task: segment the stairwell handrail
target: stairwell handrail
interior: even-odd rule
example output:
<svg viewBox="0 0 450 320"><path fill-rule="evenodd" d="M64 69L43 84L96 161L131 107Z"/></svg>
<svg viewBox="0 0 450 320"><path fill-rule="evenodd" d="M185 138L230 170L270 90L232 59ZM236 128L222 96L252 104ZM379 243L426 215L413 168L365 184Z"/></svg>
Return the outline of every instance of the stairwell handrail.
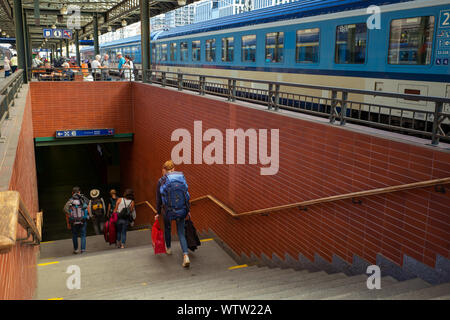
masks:
<svg viewBox="0 0 450 320"><path fill-rule="evenodd" d="M36 219L32 218L18 191L2 191L0 194L0 250L8 250L18 242L36 245L40 244L42 237L42 212L38 212ZM26 238L20 239L16 238L18 223L28 232ZM28 240L30 236L32 236L32 240Z"/></svg>
<svg viewBox="0 0 450 320"><path fill-rule="evenodd" d="M239 213L229 207L212 195L206 195L190 200L191 204L193 204L199 201L206 199L210 200L230 215L236 218L244 216L256 215L258 214L265 215L272 212L275 212L298 207L299 208L305 209L309 206L325 203L339 201L339 200L354 199L371 196L407 190L421 188L450 184L450 177L443 178L405 184L387 187L373 189L326 197L283 205L271 207ZM141 205L145 204L151 208L154 213L158 211L147 201L143 201L136 204L137 205Z"/></svg>

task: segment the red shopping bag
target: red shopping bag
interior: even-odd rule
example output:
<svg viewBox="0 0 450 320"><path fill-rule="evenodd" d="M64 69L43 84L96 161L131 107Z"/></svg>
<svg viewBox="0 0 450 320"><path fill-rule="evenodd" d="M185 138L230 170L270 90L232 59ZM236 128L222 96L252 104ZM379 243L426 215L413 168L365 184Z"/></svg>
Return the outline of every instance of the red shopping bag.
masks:
<svg viewBox="0 0 450 320"><path fill-rule="evenodd" d="M166 251L164 239L164 233L159 224L158 220L155 220L155 223L153 224L151 238L152 236L152 243L154 250L154 254L166 253Z"/></svg>

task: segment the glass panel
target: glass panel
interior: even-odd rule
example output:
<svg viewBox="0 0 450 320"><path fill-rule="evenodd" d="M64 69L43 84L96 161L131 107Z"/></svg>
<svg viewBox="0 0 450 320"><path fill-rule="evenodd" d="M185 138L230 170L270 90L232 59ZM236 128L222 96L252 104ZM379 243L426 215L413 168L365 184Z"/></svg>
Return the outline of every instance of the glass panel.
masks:
<svg viewBox="0 0 450 320"><path fill-rule="evenodd" d="M170 60L172 61L176 61L177 59L177 51L176 53L177 48L177 44L175 43L171 43L170 46Z"/></svg>
<svg viewBox="0 0 450 320"><path fill-rule="evenodd" d="M201 59L201 53L200 40L195 40L197 41L192 41L192 61L200 61Z"/></svg>
<svg viewBox="0 0 450 320"><path fill-rule="evenodd" d="M256 60L256 35L250 35L246 36L242 36L242 61L245 62L255 62Z"/></svg>
<svg viewBox="0 0 450 320"><path fill-rule="evenodd" d="M428 16L426 17L420 17L394 20L391 22L390 41L388 59L388 64L421 65L427 65L431 63L432 49L434 29L434 24L435 20L434 16Z"/></svg>
<svg viewBox="0 0 450 320"><path fill-rule="evenodd" d="M359 24L343 25L337 27L335 62L339 64L361 64L365 63L366 55L367 33L367 23L361 23Z"/></svg>
<svg viewBox="0 0 450 320"><path fill-rule="evenodd" d="M161 47L161 61L167 61L168 59L168 55L167 44L162 44Z"/></svg>
<svg viewBox="0 0 450 320"><path fill-rule="evenodd" d="M265 61L268 62L282 62L283 60L284 37L284 33L282 32L276 32L274 33L270 33L266 34L266 40Z"/></svg>
<svg viewBox="0 0 450 320"><path fill-rule="evenodd" d="M188 43L186 42L181 42L180 45L181 54L180 57L181 61L188 61Z"/></svg>
<svg viewBox="0 0 450 320"><path fill-rule="evenodd" d="M206 45L205 43L206 50L205 55L206 53L206 61L211 62L215 61L215 50L216 48L215 43L215 39L209 39L211 40L206 40Z"/></svg>
<svg viewBox="0 0 450 320"><path fill-rule="evenodd" d="M234 58L234 37L230 37L226 38L223 38L222 41L222 61L227 62L232 62Z"/></svg>
<svg viewBox="0 0 450 320"><path fill-rule="evenodd" d="M313 29L297 30L296 55L296 62L305 63L318 63L319 59L320 29L317 28Z"/></svg>

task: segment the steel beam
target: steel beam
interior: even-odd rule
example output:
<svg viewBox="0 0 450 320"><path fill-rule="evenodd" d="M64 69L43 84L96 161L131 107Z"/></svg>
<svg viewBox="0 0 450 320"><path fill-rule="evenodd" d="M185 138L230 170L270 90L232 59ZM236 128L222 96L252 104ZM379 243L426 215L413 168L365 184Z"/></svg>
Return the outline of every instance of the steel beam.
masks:
<svg viewBox="0 0 450 320"><path fill-rule="evenodd" d="M22 0L15 0L13 8L14 15L15 29L16 42L16 46L18 61L18 68L23 70L23 82L28 83L26 56L26 48L25 41L26 37L24 29L24 22L22 6Z"/></svg>
<svg viewBox="0 0 450 320"><path fill-rule="evenodd" d="M149 0L140 0L141 28L141 47L142 69L142 81L147 83L147 74L146 70L150 69L150 29L149 4Z"/></svg>
<svg viewBox="0 0 450 320"><path fill-rule="evenodd" d="M94 51L95 55L96 55L100 54L99 47L98 30L98 15L96 14L94 14L93 19L93 28L94 36L93 34L94 44Z"/></svg>
<svg viewBox="0 0 450 320"><path fill-rule="evenodd" d="M79 30L75 30L75 38L76 54L76 58L77 64L80 68L81 66L80 50L79 45Z"/></svg>

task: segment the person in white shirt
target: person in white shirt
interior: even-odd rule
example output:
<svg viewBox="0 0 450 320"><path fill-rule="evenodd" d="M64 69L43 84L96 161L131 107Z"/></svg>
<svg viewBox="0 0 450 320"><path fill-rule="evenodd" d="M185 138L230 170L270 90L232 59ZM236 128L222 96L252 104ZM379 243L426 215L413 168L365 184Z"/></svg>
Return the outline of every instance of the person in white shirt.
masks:
<svg viewBox="0 0 450 320"><path fill-rule="evenodd" d="M124 63L122 67L124 68L125 79L129 81L133 81L135 80L134 71L134 65L132 60L130 56L126 55L125 58L126 62Z"/></svg>
<svg viewBox="0 0 450 320"><path fill-rule="evenodd" d="M101 71L100 69L102 68L101 61L101 57L100 55L96 55L95 57L95 61L94 59L91 64L91 68L93 69L92 74L93 72L94 81L100 81L101 79Z"/></svg>
<svg viewBox="0 0 450 320"><path fill-rule="evenodd" d="M5 56L4 61L4 65L5 77L6 77L10 76L11 72L11 68L10 61L7 56Z"/></svg>

